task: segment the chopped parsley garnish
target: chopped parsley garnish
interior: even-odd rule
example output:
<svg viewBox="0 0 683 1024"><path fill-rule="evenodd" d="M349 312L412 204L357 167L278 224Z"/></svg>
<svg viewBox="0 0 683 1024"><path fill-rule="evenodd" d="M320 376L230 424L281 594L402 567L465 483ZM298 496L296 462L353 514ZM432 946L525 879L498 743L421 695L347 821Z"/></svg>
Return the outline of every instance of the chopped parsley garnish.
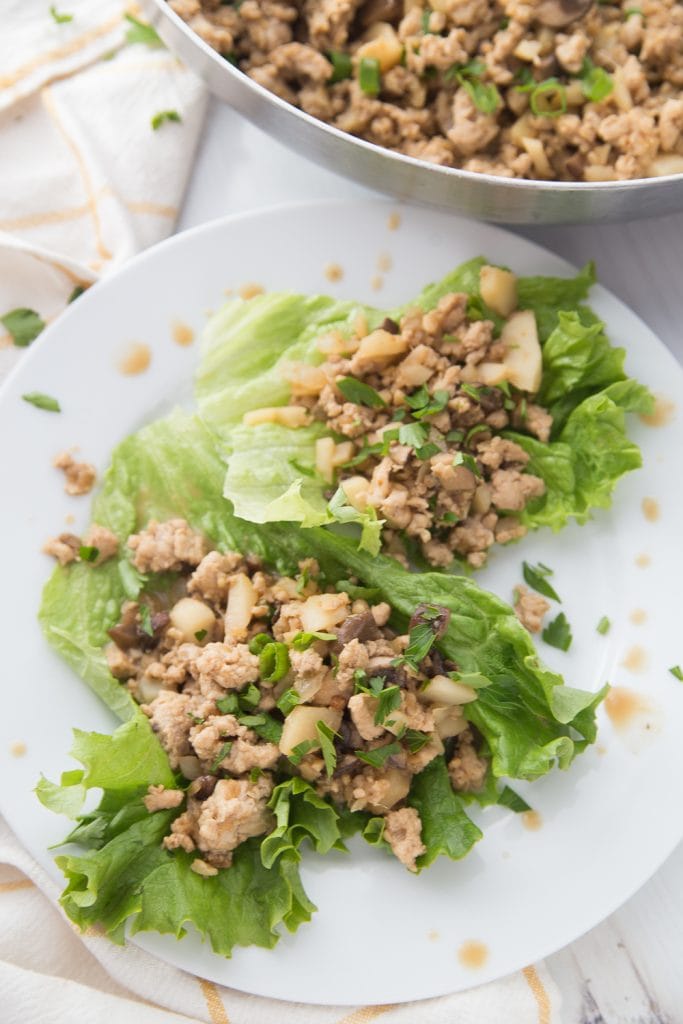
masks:
<svg viewBox="0 0 683 1024"><path fill-rule="evenodd" d="M278 744L282 734L282 724L274 719L271 715L264 712L256 715L244 715L239 717L240 724L251 729L261 738L267 742Z"/></svg>
<svg viewBox="0 0 683 1024"><path fill-rule="evenodd" d="M250 683L247 688L239 694L238 698L240 705L252 708L256 707L260 701L261 695L259 689L254 683Z"/></svg>
<svg viewBox="0 0 683 1024"><path fill-rule="evenodd" d="M401 753L401 748L398 742L393 742L387 745L379 747L369 751L355 750L354 753L356 757L375 768L382 768L390 757Z"/></svg>
<svg viewBox="0 0 683 1024"><path fill-rule="evenodd" d="M436 390L433 395L430 395L426 387L423 385L412 394L406 396L405 401L413 411L413 417L416 419L422 419L428 416L435 415L442 411L445 408L450 396L448 391L440 389Z"/></svg>
<svg viewBox="0 0 683 1024"><path fill-rule="evenodd" d="M46 411L61 413L61 407L58 400L48 395L37 392L31 392L21 396L24 401Z"/></svg>
<svg viewBox="0 0 683 1024"><path fill-rule="evenodd" d="M432 10L428 7L423 10L421 17L421 29L423 34L436 34L431 32L430 26L430 22Z"/></svg>
<svg viewBox="0 0 683 1024"><path fill-rule="evenodd" d="M252 784L258 781L258 779L264 774L261 768L255 766L250 769L249 779Z"/></svg>
<svg viewBox="0 0 683 1024"><path fill-rule="evenodd" d="M401 692L398 686L393 685L386 688L382 689L377 698L377 709L374 718L374 725L383 725L387 720L389 715L401 706Z"/></svg>
<svg viewBox="0 0 683 1024"><path fill-rule="evenodd" d="M236 693L231 693L215 702L219 710L224 714L236 714L239 710L239 705L238 698Z"/></svg>
<svg viewBox="0 0 683 1024"><path fill-rule="evenodd" d="M331 777L336 767L337 761L337 753L334 746L334 741L337 735L328 724L321 720L316 723L316 729L325 766L327 776Z"/></svg>
<svg viewBox="0 0 683 1024"><path fill-rule="evenodd" d="M415 449L415 454L418 459L425 461L430 458L439 453L441 450L438 445L432 442L428 442L427 444Z"/></svg>
<svg viewBox="0 0 683 1024"><path fill-rule="evenodd" d="M139 611L140 625L143 632L150 637L154 637L154 630L152 625L150 605L144 603L139 606Z"/></svg>
<svg viewBox="0 0 683 1024"><path fill-rule="evenodd" d="M304 756L305 756L312 751L319 748L320 744L317 740L304 740L293 748L288 756L289 761L296 766L300 764Z"/></svg>
<svg viewBox="0 0 683 1024"><path fill-rule="evenodd" d="M400 444L410 446L416 449L423 447L428 440L429 430L426 425L419 423L409 423L400 425L398 432L398 439Z"/></svg>
<svg viewBox="0 0 683 1024"><path fill-rule="evenodd" d="M630 17L643 14L642 8L636 6L628 8L624 11L624 20L628 20Z"/></svg>
<svg viewBox="0 0 683 1024"><path fill-rule="evenodd" d="M359 68L359 84L361 89L366 95L375 96L379 93L381 85L380 64L376 58L363 57L360 61Z"/></svg>
<svg viewBox="0 0 683 1024"><path fill-rule="evenodd" d="M67 304L70 304L83 294L86 290L85 286L80 285L76 285L73 289L69 296L67 300Z"/></svg>
<svg viewBox="0 0 683 1024"><path fill-rule="evenodd" d="M491 82L484 82L483 78L487 72L487 67L484 62L477 60L472 60L463 65L454 64L445 72L443 77L445 82L456 82L465 89L476 108L487 115L496 111L501 101L500 95L495 84Z"/></svg>
<svg viewBox="0 0 683 1024"><path fill-rule="evenodd" d="M352 61L349 55L341 51L329 51L326 55L331 64L333 69L332 74L328 80L328 84L334 84L343 80L350 78L352 74Z"/></svg>
<svg viewBox="0 0 683 1024"><path fill-rule="evenodd" d="M91 563L96 561L100 553L98 547L87 545L81 545L79 548L79 558L85 562Z"/></svg>
<svg viewBox="0 0 683 1024"><path fill-rule="evenodd" d="M362 669L356 669L353 675L356 693L367 693L377 698L384 687L385 681L384 677L379 675L368 678L367 673Z"/></svg>
<svg viewBox="0 0 683 1024"><path fill-rule="evenodd" d="M506 785L501 791L496 802L498 805L503 806L517 813L522 813L531 810L530 805L512 789Z"/></svg>
<svg viewBox="0 0 683 1024"><path fill-rule="evenodd" d="M141 589L147 581L147 576L141 573L128 560L124 559L118 563L118 571L125 594L131 600L136 600Z"/></svg>
<svg viewBox="0 0 683 1024"><path fill-rule="evenodd" d="M216 771L221 763L229 754L233 745L233 741L226 741L221 747L216 757L212 763L210 769L212 772Z"/></svg>
<svg viewBox="0 0 683 1024"><path fill-rule="evenodd" d="M475 476L480 477L481 473L478 465L474 457L470 454L459 451L454 456L452 462L452 466L455 467L462 465L471 471Z"/></svg>
<svg viewBox="0 0 683 1024"><path fill-rule="evenodd" d="M411 754L417 753L430 742L431 735L414 729L408 728L403 735L402 739Z"/></svg>
<svg viewBox="0 0 683 1024"><path fill-rule="evenodd" d="M300 632L295 635L291 642L291 646L297 651L306 651L316 640L329 641L333 641L337 639L337 635L325 632L315 631L313 632Z"/></svg>
<svg viewBox="0 0 683 1024"><path fill-rule="evenodd" d="M451 615L447 611L437 605L424 605L420 611L416 622L409 631L409 642L404 654L394 660L393 665L406 664L417 673L421 663L428 655L437 638L437 634L441 635L443 628L444 614Z"/></svg>
<svg viewBox="0 0 683 1024"><path fill-rule="evenodd" d="M155 29L150 25L136 18L130 14L125 14L125 18L128 22L130 26L127 30L125 40L130 44L142 44L152 47L158 47L163 46L162 41Z"/></svg>
<svg viewBox="0 0 683 1024"><path fill-rule="evenodd" d="M481 390L477 387L473 385L466 383L460 383L460 390L465 393L469 397L478 402L481 397Z"/></svg>
<svg viewBox="0 0 683 1024"><path fill-rule="evenodd" d="M584 95L592 102L600 102L611 94L614 88L614 81L606 70L593 64L587 56L583 61L579 76Z"/></svg>
<svg viewBox="0 0 683 1024"><path fill-rule="evenodd" d="M194 715L192 712L187 712L187 715L195 725L203 724L205 721L206 718Z"/></svg>
<svg viewBox="0 0 683 1024"><path fill-rule="evenodd" d="M376 390L364 382L355 378L347 376L336 381L336 385L346 399L350 402L372 408L377 409L385 407L386 403Z"/></svg>
<svg viewBox="0 0 683 1024"><path fill-rule="evenodd" d="M530 106L532 111L536 116L551 117L561 116L567 109L567 100L565 87L554 77L537 84L532 90L530 96Z"/></svg>
<svg viewBox="0 0 683 1024"><path fill-rule="evenodd" d="M247 728L251 728L263 725L265 721L265 717L262 713L257 715L246 715L240 716L239 720L240 724Z"/></svg>
<svg viewBox="0 0 683 1024"><path fill-rule="evenodd" d="M473 426L467 433L463 442L470 447L471 441L476 434L490 431L490 426L484 423L480 423Z"/></svg>
<svg viewBox="0 0 683 1024"><path fill-rule="evenodd" d="M553 575L553 570L541 563L536 566L532 566L525 561L523 564L523 578L528 585L539 593L555 601L562 603L558 594L547 580L548 577Z"/></svg>
<svg viewBox="0 0 683 1024"><path fill-rule="evenodd" d="M465 432L460 429L453 429L446 434L446 440L451 442L458 443L462 442L464 438Z"/></svg>
<svg viewBox="0 0 683 1024"><path fill-rule="evenodd" d="M60 24L70 23L73 19L74 15L66 13L60 13L57 9L55 5L50 5L49 11L55 23Z"/></svg>
<svg viewBox="0 0 683 1024"><path fill-rule="evenodd" d="M45 328L45 323L36 311L26 308L17 308L0 317L0 321L12 337L14 345L18 347L27 347L41 332Z"/></svg>
<svg viewBox="0 0 683 1024"><path fill-rule="evenodd" d="M267 633L257 633L249 642L248 647L250 653L256 655L260 654L264 647L273 642L273 638Z"/></svg>
<svg viewBox="0 0 683 1024"><path fill-rule="evenodd" d="M169 110L160 111L151 118L151 126L154 131L157 131L164 122L175 122L180 123L182 119L178 111L171 109Z"/></svg>
<svg viewBox="0 0 683 1024"><path fill-rule="evenodd" d="M285 717L290 713L293 708L299 704L300 698L296 691L292 688L288 688L279 698L276 703L277 707Z"/></svg>
<svg viewBox="0 0 683 1024"><path fill-rule="evenodd" d="M556 618L549 623L542 633L543 640L550 645L563 651L567 651L571 645L572 639L572 634L570 626L564 612L560 612Z"/></svg>
<svg viewBox="0 0 683 1024"><path fill-rule="evenodd" d="M606 635L609 631L611 627L611 622L607 616L603 616L599 621L596 627L596 631L601 635Z"/></svg>
<svg viewBox="0 0 683 1024"><path fill-rule="evenodd" d="M285 643L278 642L271 642L262 648L259 654L260 675L264 682L275 683L285 676L290 667L288 649Z"/></svg>
<svg viewBox="0 0 683 1024"><path fill-rule="evenodd" d="M459 522L459 519L457 515L451 511L448 511L443 514L442 519L442 523L453 524Z"/></svg>
<svg viewBox="0 0 683 1024"><path fill-rule="evenodd" d="M683 670L678 664L669 668L669 672L679 681L683 682Z"/></svg>
<svg viewBox="0 0 683 1024"><path fill-rule="evenodd" d="M196 631L194 635L196 640L200 643L207 635L207 629L201 629Z"/></svg>

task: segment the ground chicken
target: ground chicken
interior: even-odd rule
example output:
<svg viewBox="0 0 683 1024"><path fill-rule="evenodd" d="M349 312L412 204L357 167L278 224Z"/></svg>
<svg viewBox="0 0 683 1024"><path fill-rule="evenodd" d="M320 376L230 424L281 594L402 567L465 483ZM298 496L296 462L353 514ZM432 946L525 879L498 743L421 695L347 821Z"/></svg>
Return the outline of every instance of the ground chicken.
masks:
<svg viewBox="0 0 683 1024"><path fill-rule="evenodd" d="M207 855L210 863L212 853L224 854L232 851L246 839L263 834L271 829L276 822L267 805L273 786L270 776L261 775L254 783L247 780L225 779L218 781L212 794L203 803L197 817L195 837L196 847Z"/></svg>
<svg viewBox="0 0 683 1024"><path fill-rule="evenodd" d="M81 545L81 541L79 537L70 533L63 533L59 535L48 539L43 546L42 551L58 560L59 564L64 566L78 559L79 551Z"/></svg>
<svg viewBox="0 0 683 1024"><path fill-rule="evenodd" d="M391 847L396 857L411 871L417 871L416 859L427 850L421 838L422 823L418 813L414 808L407 807L398 810L390 811L386 816L385 822L384 837Z"/></svg>
<svg viewBox="0 0 683 1024"><path fill-rule="evenodd" d="M133 564L141 573L181 570L185 565L198 566L202 560L206 550L206 543L203 537L192 529L184 519L178 518L161 523L152 519L145 529L138 534L134 534L128 538L128 546L134 553Z"/></svg>
<svg viewBox="0 0 683 1024"><path fill-rule="evenodd" d="M55 468L65 471L65 484L64 488L67 494L74 496L84 495L90 492L96 480L96 471L93 465L83 462L76 462L70 452L64 451L55 457L53 464Z"/></svg>
<svg viewBox="0 0 683 1024"><path fill-rule="evenodd" d="M143 802L148 812L151 813L161 810L171 809L179 806L182 802L185 796L183 790L167 789L162 785L149 785L147 795L143 798Z"/></svg>
<svg viewBox="0 0 683 1024"><path fill-rule="evenodd" d="M83 545L87 547L91 547L96 549L98 553L92 564L99 565L111 558L116 556L118 552L118 539L116 535L107 528L94 523L90 527L83 538Z"/></svg>
<svg viewBox="0 0 683 1024"><path fill-rule="evenodd" d="M525 628L534 633L540 632L543 624L543 619L551 606L549 601L520 584L514 588L514 608L516 616Z"/></svg>
<svg viewBox="0 0 683 1024"><path fill-rule="evenodd" d="M230 576L237 571L242 564L242 557L235 553L221 553L217 551L212 551L203 557L188 582L188 594L194 595L221 606L225 605L230 584Z"/></svg>
<svg viewBox="0 0 683 1024"><path fill-rule="evenodd" d="M448 764L448 771L454 789L464 792L477 792L483 785L487 774L488 764L486 760L478 756L474 743L474 738L471 730L467 729L458 736L455 753Z"/></svg>
<svg viewBox="0 0 683 1024"><path fill-rule="evenodd" d="M257 656L250 653L247 644L208 643L191 665L191 672L198 682L202 692L213 693L212 687L217 686L222 688L239 690L259 678L259 660Z"/></svg>

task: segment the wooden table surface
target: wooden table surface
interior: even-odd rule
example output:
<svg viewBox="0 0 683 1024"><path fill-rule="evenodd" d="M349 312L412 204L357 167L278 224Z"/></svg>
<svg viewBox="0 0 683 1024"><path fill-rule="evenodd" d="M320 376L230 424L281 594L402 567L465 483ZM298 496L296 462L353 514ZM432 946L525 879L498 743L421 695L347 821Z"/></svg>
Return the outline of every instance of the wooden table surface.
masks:
<svg viewBox="0 0 683 1024"><path fill-rule="evenodd" d="M564 1024L683 1024L683 845L633 898L602 924L546 961L563 994ZM214 101L210 107L203 140L178 226L181 230L223 215L294 200L367 196L371 193L296 156L247 123L228 108ZM683 363L683 214L666 218L615 225L515 229L578 265L594 258L601 281L638 313ZM653 780L654 786L666 780Z"/></svg>

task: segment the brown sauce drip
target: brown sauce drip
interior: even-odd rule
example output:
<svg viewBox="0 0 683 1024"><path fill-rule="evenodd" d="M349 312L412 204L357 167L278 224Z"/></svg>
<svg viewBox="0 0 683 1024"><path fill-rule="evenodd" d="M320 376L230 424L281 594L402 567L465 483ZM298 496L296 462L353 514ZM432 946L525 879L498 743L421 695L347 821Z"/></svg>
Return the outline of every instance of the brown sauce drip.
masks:
<svg viewBox="0 0 683 1024"><path fill-rule="evenodd" d="M651 563L651 555L644 553L642 553L637 556L635 560L635 564L640 568L644 568L648 567Z"/></svg>
<svg viewBox="0 0 683 1024"><path fill-rule="evenodd" d="M651 711L651 707L640 694L627 688L615 686L610 689L604 703L606 712L616 730L621 731L626 730L636 724L639 718Z"/></svg>
<svg viewBox="0 0 683 1024"><path fill-rule="evenodd" d="M385 273L392 269L393 263L391 255L385 251L379 254L377 262L377 270L380 272Z"/></svg>
<svg viewBox="0 0 683 1024"><path fill-rule="evenodd" d="M371 280L371 286L374 291L380 291L384 283L381 275L375 275Z"/></svg>
<svg viewBox="0 0 683 1024"><path fill-rule="evenodd" d="M458 950L458 958L461 964L466 967L472 969L479 969L483 967L488 958L489 952L488 948L484 943L474 940L470 940L463 943Z"/></svg>
<svg viewBox="0 0 683 1024"><path fill-rule="evenodd" d="M656 396L654 408L652 414L640 414L639 418L645 424L652 427L661 427L667 425L673 418L676 408L675 403L668 399L661 396Z"/></svg>
<svg viewBox="0 0 683 1024"><path fill-rule="evenodd" d="M529 810L522 813L520 817L523 825L525 828L531 831L537 831L541 828L543 823L542 818L539 812L533 810Z"/></svg>
<svg viewBox="0 0 683 1024"><path fill-rule="evenodd" d="M328 281L334 283L342 280L344 273L343 268L337 263L332 263L325 264L324 271L324 275Z"/></svg>
<svg viewBox="0 0 683 1024"><path fill-rule="evenodd" d="M627 652L621 664L629 671L636 673L641 671L646 667L647 661L647 654L643 647L634 644Z"/></svg>
<svg viewBox="0 0 683 1024"><path fill-rule="evenodd" d="M27 753L27 748L26 744L22 741L17 741L12 743L9 749L12 756L18 758L23 756Z"/></svg>
<svg viewBox="0 0 683 1024"><path fill-rule="evenodd" d="M248 300L258 295L263 294L264 288L260 285L256 283L247 283L239 288L238 293L241 298L245 300Z"/></svg>
<svg viewBox="0 0 683 1024"><path fill-rule="evenodd" d="M641 625L646 621L647 617L647 613L644 609L636 608L630 614L629 618L631 622L635 625Z"/></svg>
<svg viewBox="0 0 683 1024"><path fill-rule="evenodd" d="M146 371L150 364L151 360L151 351L148 345L136 342L131 344L128 348L125 354L119 362L118 367L121 372L126 375L136 375Z"/></svg>
<svg viewBox="0 0 683 1024"><path fill-rule="evenodd" d="M660 517L660 507L657 500L646 496L642 501L641 506L645 519L650 522L656 522Z"/></svg>
<svg viewBox="0 0 683 1024"><path fill-rule="evenodd" d="M194 331L190 326L180 321L175 321L172 326L172 337L175 343L183 347L186 347L192 344L194 340Z"/></svg>
<svg viewBox="0 0 683 1024"><path fill-rule="evenodd" d="M401 224L401 218L400 214L396 212L392 212L389 217L387 223L388 230L393 231L397 230Z"/></svg>

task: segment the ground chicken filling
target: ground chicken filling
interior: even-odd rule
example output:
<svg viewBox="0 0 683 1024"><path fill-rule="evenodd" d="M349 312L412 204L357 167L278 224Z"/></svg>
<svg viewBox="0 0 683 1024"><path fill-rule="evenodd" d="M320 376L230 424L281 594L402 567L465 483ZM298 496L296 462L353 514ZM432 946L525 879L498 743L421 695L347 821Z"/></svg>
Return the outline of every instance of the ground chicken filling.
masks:
<svg viewBox="0 0 683 1024"><path fill-rule="evenodd" d="M230 4L214 0L169 0L170 6L212 47L261 85L315 117L369 142L439 165L508 177L597 182L683 173L683 7L678 0L483 0L324 0L244 0Z"/></svg>
<svg viewBox="0 0 683 1024"><path fill-rule="evenodd" d="M142 573L177 573L169 589L154 592L151 582L138 601L125 603L106 652L110 668L141 704L174 769L191 782L187 790L151 786L144 800L149 813L186 804L163 841L168 850L180 848L193 855L193 870L207 876L231 865L233 852L244 840L269 833L276 823L269 803L275 784L298 773L325 799L382 819L382 835L398 859L412 871L424 849L420 814L407 803L412 777L444 752L453 788L465 793L483 787L489 765L478 753L476 733L464 717L463 706L477 698L477 691L457 680L457 668L433 647L448 625L449 612L435 605L418 606L406 634L398 634L388 625L391 609L387 603L374 604L323 585L316 562L301 562L297 577L270 576L255 558L216 551L181 518L165 522L154 521L127 541L135 568ZM429 631L433 643L411 655L414 629Z"/></svg>
<svg viewBox="0 0 683 1024"><path fill-rule="evenodd" d="M283 408L255 410L245 415L245 423L260 423L269 418L295 427L321 420L335 435L317 440L315 467L327 484L341 483L349 503L362 512L372 509L385 524L382 535L386 551L403 560L417 553L434 566L448 566L456 556L476 568L485 562L490 545L520 539L527 530L519 517L529 502L545 494L545 481L527 471L528 454L517 442L504 436L505 428L530 434L545 443L549 438L553 417L532 399L541 385L542 355L533 311L518 311L515 274L485 265L480 274L481 294L489 314L498 320L482 319L482 306L463 293L446 294L432 311L410 308L398 322L388 319L371 333L361 316L353 338L334 332L319 339L318 347L327 358L320 366L296 364L284 369L291 385L292 405Z"/></svg>

